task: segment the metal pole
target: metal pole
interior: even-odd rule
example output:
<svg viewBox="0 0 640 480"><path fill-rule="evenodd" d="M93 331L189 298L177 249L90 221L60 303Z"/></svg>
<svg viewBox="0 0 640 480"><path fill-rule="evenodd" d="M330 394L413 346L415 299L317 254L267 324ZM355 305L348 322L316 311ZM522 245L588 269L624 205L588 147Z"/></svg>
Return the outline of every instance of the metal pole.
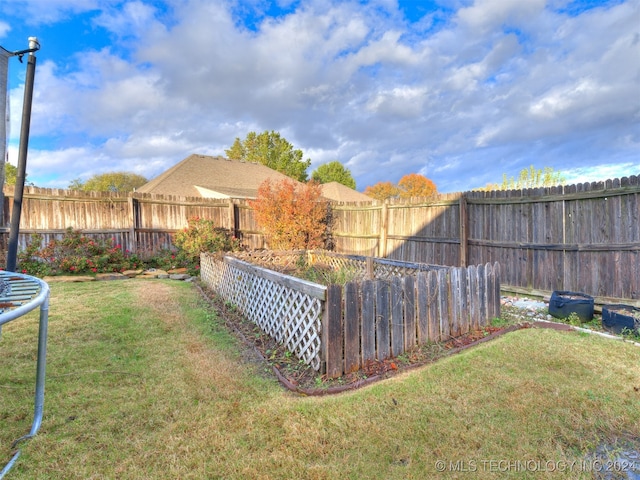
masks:
<svg viewBox="0 0 640 480"><path fill-rule="evenodd" d="M29 46L31 51L28 57L25 84L20 141L16 180L12 213L6 267L7 271L15 272L17 260L18 240L24 187L26 172L26 167L33 93L36 62L36 58L34 53L39 47L36 37L29 37Z"/></svg>

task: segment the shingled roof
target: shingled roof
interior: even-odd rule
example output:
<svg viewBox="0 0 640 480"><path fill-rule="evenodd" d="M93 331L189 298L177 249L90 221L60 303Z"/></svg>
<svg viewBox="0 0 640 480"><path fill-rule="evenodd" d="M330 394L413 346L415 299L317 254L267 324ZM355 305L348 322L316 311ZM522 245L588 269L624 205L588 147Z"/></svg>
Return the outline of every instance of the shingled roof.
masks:
<svg viewBox="0 0 640 480"><path fill-rule="evenodd" d="M374 199L366 195L339 183L334 181L321 185L322 196L330 200L340 202L370 202Z"/></svg>
<svg viewBox="0 0 640 480"><path fill-rule="evenodd" d="M291 178L262 164L231 160L221 157L216 157L192 154L135 191L139 192L165 195L188 196L210 198L256 198L258 188L265 180L269 179L273 182Z"/></svg>
<svg viewBox="0 0 640 480"><path fill-rule="evenodd" d="M289 177L262 164L231 160L221 157L215 157L196 154L192 154L136 190L136 192L187 197L220 198L234 198L255 199L260 185L268 179L275 183L285 179L296 182ZM371 201L371 198L357 191L336 182L321 185L323 197L331 201L346 202L354 202Z"/></svg>

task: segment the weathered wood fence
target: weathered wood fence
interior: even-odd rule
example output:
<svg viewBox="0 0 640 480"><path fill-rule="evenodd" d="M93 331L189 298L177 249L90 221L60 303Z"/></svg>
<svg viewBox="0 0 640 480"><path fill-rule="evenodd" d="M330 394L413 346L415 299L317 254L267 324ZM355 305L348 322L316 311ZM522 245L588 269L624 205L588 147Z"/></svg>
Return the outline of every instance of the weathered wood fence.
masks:
<svg viewBox="0 0 640 480"><path fill-rule="evenodd" d="M554 290L584 292L606 303L625 303L640 304L640 181L638 175L625 178L570 186L502 192L471 192L442 195L427 201L350 204L333 204L332 238L338 253L378 257L417 263L462 266L499 262L502 267L502 282L505 287L550 292ZM171 246L172 234L186 226L189 216L213 219L220 226L229 229L251 248L263 248L267 245L256 224L253 212L245 200L222 200L130 194L89 193L26 187L24 196L20 243L23 249L30 233L41 233L47 240L61 236L69 226L96 237L110 237L129 250L144 253ZM5 187L5 198L0 233L1 246L6 246L13 190Z"/></svg>
<svg viewBox="0 0 640 480"><path fill-rule="evenodd" d="M30 187L25 187L20 228L19 249L24 249L33 233L42 234L44 243L61 238L67 229L81 230L84 234L99 239L112 239L116 243L133 252L150 253L172 246L172 235L187 226L188 219L195 217L210 219L221 227L229 229L234 235L243 237L243 242L252 248L264 248L265 244L253 217L253 213L246 200L239 199L227 200L155 195L136 193L88 192ZM13 203L13 187L4 187L4 207L0 221L0 246L4 251L8 242L10 219Z"/></svg>
<svg viewBox="0 0 640 480"><path fill-rule="evenodd" d="M227 301L231 302L248 318L316 370L322 370L331 378L358 370L368 362L396 357L418 345L451 339L486 325L490 320L500 315L500 269L498 264L463 267L445 267L387 261L383 259L345 256L324 252L311 252L303 261L351 268L366 277L373 274L373 278L325 287L228 256L221 258L205 253L201 259L201 275L204 282ZM252 254L250 259L282 269L296 263L301 253L291 252L281 255L270 254Z"/></svg>
<svg viewBox="0 0 640 480"><path fill-rule="evenodd" d="M341 253L372 255L398 260L447 265L468 265L498 262L502 265L502 286L529 291L550 292L554 290L583 292L595 297L603 303L640 303L640 177L633 176L620 179L566 186L512 191L477 192L442 195L433 201L391 202L385 205L365 204L333 205L335 224L332 233L336 251Z"/></svg>

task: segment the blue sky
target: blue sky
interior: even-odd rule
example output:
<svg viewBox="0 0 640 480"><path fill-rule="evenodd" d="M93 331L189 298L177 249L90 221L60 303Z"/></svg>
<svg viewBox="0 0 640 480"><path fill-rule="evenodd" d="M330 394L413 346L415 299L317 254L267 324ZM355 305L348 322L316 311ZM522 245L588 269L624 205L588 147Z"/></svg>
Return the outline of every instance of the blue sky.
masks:
<svg viewBox="0 0 640 480"><path fill-rule="evenodd" d="M406 173L421 173L434 181L441 192L463 191L502 181L502 175L516 176L524 167L551 167L563 173L570 184L640 174L640 0L496 0L408 1L255 0L245 1L171 0L159 1L71 0L1 0L0 5L0 45L11 52L28 48L28 36L39 38L27 173L30 181L41 187L66 188L71 181L110 171L131 171L151 179L191 154L223 155L237 137L244 138L249 131L276 130L313 161L309 173L323 163L338 160L351 170L359 190L381 181L397 182ZM26 63L10 58L10 119L9 162L16 164Z"/></svg>

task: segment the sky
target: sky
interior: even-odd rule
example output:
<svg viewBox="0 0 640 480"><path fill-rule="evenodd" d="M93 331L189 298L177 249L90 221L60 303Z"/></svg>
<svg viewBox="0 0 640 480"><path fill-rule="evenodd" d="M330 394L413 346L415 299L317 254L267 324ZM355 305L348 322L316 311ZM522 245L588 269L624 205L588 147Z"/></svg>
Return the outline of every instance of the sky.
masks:
<svg viewBox="0 0 640 480"><path fill-rule="evenodd" d="M568 184L640 175L640 0L376 0L364 1L306 0L138 0L0 0L0 45L11 52L28 49L28 37L37 37L41 47L37 53L26 179L38 187L62 188L104 172L127 171L152 179L191 154L223 155L237 137L244 139L249 132L277 131L310 160L309 176L319 165L337 160L350 170L360 191L379 182L398 182L405 174L418 173L430 178L442 193L465 191L501 182L504 174L516 177L524 167L551 168L563 174ZM10 128L7 160L17 165L26 63L9 58Z"/></svg>

